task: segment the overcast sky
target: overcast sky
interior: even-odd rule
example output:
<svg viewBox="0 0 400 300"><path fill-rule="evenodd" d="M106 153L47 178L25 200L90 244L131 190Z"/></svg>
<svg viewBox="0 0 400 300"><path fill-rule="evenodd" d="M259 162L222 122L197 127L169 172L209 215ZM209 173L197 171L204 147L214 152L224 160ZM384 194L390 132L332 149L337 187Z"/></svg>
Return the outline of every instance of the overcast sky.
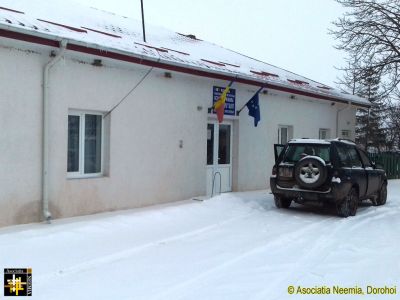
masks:
<svg viewBox="0 0 400 300"><path fill-rule="evenodd" d="M209 41L277 66L294 72L332 86L340 74L333 66L344 66L343 54L333 48L335 42L332 36L328 35L328 28L333 28L332 22L344 13L343 8L333 0L208 0L144 0L145 21L155 25L159 25L177 32L194 34L201 39ZM77 2L140 20L140 0L74 0Z"/></svg>

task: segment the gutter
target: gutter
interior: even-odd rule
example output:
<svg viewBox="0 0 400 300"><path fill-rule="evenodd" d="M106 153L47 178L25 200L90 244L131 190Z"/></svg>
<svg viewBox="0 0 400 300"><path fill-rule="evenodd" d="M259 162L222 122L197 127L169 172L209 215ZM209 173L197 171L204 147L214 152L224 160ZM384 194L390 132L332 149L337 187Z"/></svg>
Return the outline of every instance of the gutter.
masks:
<svg viewBox="0 0 400 300"><path fill-rule="evenodd" d="M42 215L43 219L49 223L52 217L49 209L48 184L49 147L49 80L49 72L52 67L61 59L67 49L68 42L66 40L62 40L59 44L60 50L57 55L50 60L44 67L43 74L43 114L42 121L43 119L42 132L43 137L42 144Z"/></svg>
<svg viewBox="0 0 400 300"><path fill-rule="evenodd" d="M257 86L264 86L265 88L298 95L305 96L317 99L337 102L342 103L347 103L352 100L341 97L292 88L278 83L270 83L247 76L243 76L240 78L235 75L229 75L223 72L216 70L206 70L202 68L194 66L187 67L187 65L169 61L160 62L155 59L153 61L150 57L137 55L133 57L132 53L118 50L105 48L95 44L80 43L76 41L73 43L69 43L66 49L78 52L137 64L188 74L198 76L222 80L230 81L234 80L235 82ZM24 33L27 31L6 25L6 29L0 29L0 36L12 39L53 47L58 47L58 41L55 41L53 36L35 31L35 35ZM353 104L359 107L369 108L370 104L359 103L355 101Z"/></svg>

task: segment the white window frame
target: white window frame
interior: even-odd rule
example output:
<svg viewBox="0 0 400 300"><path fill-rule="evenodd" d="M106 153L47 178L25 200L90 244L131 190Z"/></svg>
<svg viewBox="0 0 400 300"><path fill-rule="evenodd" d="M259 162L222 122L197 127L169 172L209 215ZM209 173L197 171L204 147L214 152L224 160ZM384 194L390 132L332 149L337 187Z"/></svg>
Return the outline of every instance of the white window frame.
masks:
<svg viewBox="0 0 400 300"><path fill-rule="evenodd" d="M67 172L67 178L71 179L82 178L93 178L102 177L104 173L104 114L96 111L91 111L69 110L68 116L80 116L79 129L79 171L75 172ZM90 173L84 174L84 168L85 134L85 116L86 114L102 116L101 129L101 156L100 160L101 165L100 172L96 173ZM67 144L68 142L68 125L67 127ZM67 159L68 161L68 154Z"/></svg>
<svg viewBox="0 0 400 300"><path fill-rule="evenodd" d="M328 128L320 128L319 131L319 139L322 139L322 136L321 134L324 130L325 132L325 136L327 136L323 139L329 139L331 138L330 134L331 130Z"/></svg>
<svg viewBox="0 0 400 300"><path fill-rule="evenodd" d="M293 139L293 126L291 125L279 125L278 128L278 144L285 144L290 140ZM287 141L283 143L282 143L281 138L281 130L284 128L286 128L287 132Z"/></svg>
<svg viewBox="0 0 400 300"><path fill-rule="evenodd" d="M344 138L351 139L351 130L346 129L342 129L341 132L341 138ZM346 132L347 134L347 136L346 136L342 133Z"/></svg>

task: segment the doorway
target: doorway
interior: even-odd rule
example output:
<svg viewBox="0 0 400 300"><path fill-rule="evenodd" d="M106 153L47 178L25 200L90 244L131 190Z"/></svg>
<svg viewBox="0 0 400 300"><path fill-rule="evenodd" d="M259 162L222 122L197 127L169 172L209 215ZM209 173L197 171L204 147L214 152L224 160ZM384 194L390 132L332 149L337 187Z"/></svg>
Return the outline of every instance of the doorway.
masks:
<svg viewBox="0 0 400 300"><path fill-rule="evenodd" d="M232 191L232 122L226 121L220 124L216 121L208 121L207 126L207 195L212 195L213 182L214 180L214 195L220 192L228 192Z"/></svg>

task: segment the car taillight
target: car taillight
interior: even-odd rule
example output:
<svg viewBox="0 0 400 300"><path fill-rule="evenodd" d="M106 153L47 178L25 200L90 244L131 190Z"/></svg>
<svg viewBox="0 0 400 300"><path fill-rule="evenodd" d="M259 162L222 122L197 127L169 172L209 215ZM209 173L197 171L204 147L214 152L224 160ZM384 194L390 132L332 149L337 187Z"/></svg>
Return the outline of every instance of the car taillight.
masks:
<svg viewBox="0 0 400 300"><path fill-rule="evenodd" d="M273 166L272 171L272 175L277 175L277 171L276 166Z"/></svg>

